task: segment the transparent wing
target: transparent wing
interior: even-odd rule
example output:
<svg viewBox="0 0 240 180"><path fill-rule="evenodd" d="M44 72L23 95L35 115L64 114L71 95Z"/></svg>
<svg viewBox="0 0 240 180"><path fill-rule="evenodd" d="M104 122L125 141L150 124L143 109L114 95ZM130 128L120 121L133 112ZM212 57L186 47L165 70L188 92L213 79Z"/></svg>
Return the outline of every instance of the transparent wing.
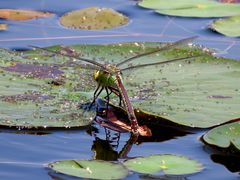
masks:
<svg viewBox="0 0 240 180"><path fill-rule="evenodd" d="M192 36L194 37L191 37L183 39L180 40L170 44L158 49L153 51L140 54L133 57L127 58L129 59L124 60L116 65L118 67L122 65L130 62L138 58L149 55L159 52L161 52L169 50L173 48L180 47L178 46L186 45L190 43L195 39L198 37L196 36Z"/></svg>

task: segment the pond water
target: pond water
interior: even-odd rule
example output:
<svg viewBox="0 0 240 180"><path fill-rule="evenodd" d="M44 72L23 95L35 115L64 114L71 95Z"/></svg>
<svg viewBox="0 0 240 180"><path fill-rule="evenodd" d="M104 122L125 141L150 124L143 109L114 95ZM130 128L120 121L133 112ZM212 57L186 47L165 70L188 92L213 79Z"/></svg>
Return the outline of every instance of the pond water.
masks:
<svg viewBox="0 0 240 180"><path fill-rule="evenodd" d="M213 19L203 19L181 18L161 16L150 10L144 9L136 6L136 1L124 0L107 0L103 1L99 0L86 1L70 0L40 0L36 1L18 0L0 1L1 8L13 8L32 9L53 12L56 16L36 20L24 21L8 21L9 29L0 33L0 48L23 49L28 49L30 45L47 46L59 44L69 45L70 44L92 44L139 41L174 41L186 37L197 35L199 36L196 43L215 49L217 55L240 60L238 53L240 46L239 38L231 38L223 36L206 29L206 27ZM109 141L100 141L99 139L106 140L106 136L104 128L94 125L100 131L94 136L89 135L89 129L71 130L58 130L39 132L28 131L5 129L0 129L0 147L1 151L0 160L0 179L5 179L9 180L14 179L36 179L76 179L71 177L66 176L55 173L47 168L47 164L54 161L68 159L92 159L94 156L93 145L97 140L103 143ZM129 157L144 156L155 154L173 154L184 155L188 157L200 161L204 166L204 171L187 177L184 179L239 179L239 174L232 172L222 164L216 163L212 160L218 153L203 144L200 139L204 132L198 130L193 133L182 136L178 136L174 137L169 140L164 140L164 136L159 142L143 142L139 144L134 144L128 155ZM58 17L67 12L76 9L91 7L91 6L110 7L127 15L131 20L129 24L121 27L109 30L95 30L91 31L81 30L72 30L64 28L57 21ZM118 147L114 150L120 152L130 137L129 133L123 133L120 138ZM139 174L131 174L125 179L140 179ZM235 162L234 168L240 169L239 162ZM7 22L0 19L0 23ZM110 132L113 137L115 132Z"/></svg>

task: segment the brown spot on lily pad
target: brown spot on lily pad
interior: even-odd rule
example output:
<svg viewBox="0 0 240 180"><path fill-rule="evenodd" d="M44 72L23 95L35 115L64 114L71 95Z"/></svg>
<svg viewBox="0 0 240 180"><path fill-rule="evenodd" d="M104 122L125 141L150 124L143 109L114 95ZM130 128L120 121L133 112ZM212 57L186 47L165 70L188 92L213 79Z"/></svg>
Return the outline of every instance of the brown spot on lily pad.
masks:
<svg viewBox="0 0 240 180"><path fill-rule="evenodd" d="M52 16L54 14L47 12L36 11L30 10L13 9L0 9L0 18L11 20L27 20L40 18Z"/></svg>
<svg viewBox="0 0 240 180"><path fill-rule="evenodd" d="M233 98L231 96L227 96L217 95L211 95L213 96L208 96L208 98L213 99L226 99Z"/></svg>
<svg viewBox="0 0 240 180"><path fill-rule="evenodd" d="M32 92L34 93L26 94L21 94L6 96L0 96L0 100L1 99L6 102L13 103L15 103L19 101L39 101L44 100L53 99L53 96L50 96L45 94L41 94L38 92Z"/></svg>
<svg viewBox="0 0 240 180"><path fill-rule="evenodd" d="M64 72L60 70L58 66L51 66L44 64L30 64L16 63L15 65L3 68L5 69L3 70L24 74L30 77L43 78L56 78L63 74Z"/></svg>
<svg viewBox="0 0 240 180"><path fill-rule="evenodd" d="M89 30L104 29L108 29L117 27L128 23L128 17L127 17L120 13L114 10L109 8L91 7L74 11L64 14L60 19L60 23L64 26L68 27L69 28L82 29Z"/></svg>

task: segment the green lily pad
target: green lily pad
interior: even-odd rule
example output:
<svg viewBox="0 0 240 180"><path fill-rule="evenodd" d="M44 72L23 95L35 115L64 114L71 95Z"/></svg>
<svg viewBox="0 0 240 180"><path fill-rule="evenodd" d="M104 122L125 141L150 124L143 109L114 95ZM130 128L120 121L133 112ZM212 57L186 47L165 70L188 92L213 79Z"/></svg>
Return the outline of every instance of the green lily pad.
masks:
<svg viewBox="0 0 240 180"><path fill-rule="evenodd" d="M212 23L209 27L214 30L218 32L227 36L236 37L240 37L240 16L235 16L231 17L224 19L217 20Z"/></svg>
<svg viewBox="0 0 240 180"><path fill-rule="evenodd" d="M98 179L122 179L128 175L128 171L125 167L120 164L108 162L97 160L66 160L62 161L59 161L49 164L49 167L54 170L60 173L77 177L85 178Z"/></svg>
<svg viewBox="0 0 240 180"><path fill-rule="evenodd" d="M240 103L240 95L239 97L240 89L239 79L240 71L240 62L227 59L213 57L209 53L195 47L187 47L183 48L173 49L165 52L139 58L129 64L132 66L145 63L151 63L168 60L178 57L185 57L195 55L201 55L201 57L194 58L194 60L177 62L161 65L144 67L123 71L123 81L133 105L137 110L168 119L175 123L187 126L205 128L214 126L228 121L240 117ZM82 61L73 61L66 57L54 56L50 53L39 50L20 53L15 56L6 53L1 56L3 60L0 63L3 73L18 74L19 78L23 76L23 81L13 81L18 85L13 87L21 86L21 82L25 82L26 86L20 87L16 92L14 88L1 88L5 91L2 95L6 96L22 94L28 91L32 91L57 98L58 105L66 101L84 103L91 102L96 85L92 76L93 70L87 68ZM166 45L159 43L126 43L124 44L100 45L80 45L72 46L73 52L85 58L92 59L101 63L117 63L121 62L125 59L141 53L155 50ZM54 71L50 68L51 72L60 72L57 77L36 77L29 71L31 75L25 81L26 75L18 70L19 66L13 66L12 58L17 62L30 62L33 64L43 64L56 67ZM111 102L118 104L118 98L113 93L111 97ZM57 46L49 48L58 52L62 50L62 47ZM8 84L8 78L1 84ZM124 65L120 68L129 67L128 65ZM11 71L16 67L16 72ZM103 98L107 93L102 93ZM63 81L60 80L63 75ZM33 83L26 83L33 81Z"/></svg>
<svg viewBox="0 0 240 180"><path fill-rule="evenodd" d="M157 13L174 16L193 17L222 17L238 15L240 14L240 5L238 4L221 3L217 1L209 0L186 0L176 1L172 0L168 1L160 0L143 0L143 1L139 3L139 6L147 8L154 9Z"/></svg>
<svg viewBox="0 0 240 180"><path fill-rule="evenodd" d="M161 155L154 155L146 157L142 157L131 159L128 160L124 162L124 165L131 170L134 171L141 173L148 174L153 174L158 173L162 170L164 174L173 175L180 175L191 174L195 173L200 172L203 168L202 164L194 160L191 160L185 157L168 154L163 154Z"/></svg>
<svg viewBox="0 0 240 180"><path fill-rule="evenodd" d="M240 62L227 59L218 58L211 56L208 52L204 52L200 49L190 47L187 49L176 49L163 53L139 58L131 63L131 66L142 63L149 63L163 61L177 57L182 57L191 56L194 54L202 55L191 62L187 61L176 62L159 66L151 66L138 68L123 72L123 79L125 87L127 90L134 108L141 110L148 113L168 119L176 123L192 127L199 127L203 128L210 127L226 122L232 119L239 118L240 100L240 86L239 82L240 68ZM126 58L131 57L143 52L156 50L157 47L165 45L157 43L128 43L124 44L102 45L79 45L72 47L83 57L96 60L102 63L118 63L122 61ZM92 70L85 70L81 77L87 80L92 79ZM87 88L86 93L95 91L93 86ZM117 102L119 98L112 99L117 96L112 95L111 102ZM58 56L58 60L62 59Z"/></svg>
<svg viewBox="0 0 240 180"><path fill-rule="evenodd" d="M221 149L226 149L230 148L231 150L231 146L232 146L240 152L240 121L236 122L235 122L220 126L212 129L205 134L204 135L202 139L203 139L204 143L214 146Z"/></svg>
<svg viewBox="0 0 240 180"><path fill-rule="evenodd" d="M69 28L73 28L90 30L103 29L108 29L113 28L124 25L124 24L128 23L128 17L124 16L124 15L109 8L91 7L89 8L88 8L77 10L64 14L60 19L60 23L64 26L68 27Z"/></svg>
<svg viewBox="0 0 240 180"><path fill-rule="evenodd" d="M85 103L91 101L87 94L81 92L81 86L83 83L78 81L68 74L73 73L73 70L63 66L52 65L42 63L47 60L36 59L31 62L25 63L19 63L22 58L17 54L11 53L1 49L0 54L1 59L0 64L0 126L27 128L62 128L79 127L89 125L92 121L95 115L95 112L85 111L79 108L79 103ZM74 78L80 79L81 74L76 69ZM56 84L56 80L64 79L62 83ZM60 68L64 68L61 71Z"/></svg>

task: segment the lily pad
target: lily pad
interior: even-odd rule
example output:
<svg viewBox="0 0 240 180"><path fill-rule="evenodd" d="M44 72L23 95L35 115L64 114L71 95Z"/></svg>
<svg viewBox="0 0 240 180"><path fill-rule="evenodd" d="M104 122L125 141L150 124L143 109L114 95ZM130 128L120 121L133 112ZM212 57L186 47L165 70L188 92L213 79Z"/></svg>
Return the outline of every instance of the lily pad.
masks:
<svg viewBox="0 0 240 180"><path fill-rule="evenodd" d="M0 24L0 30L5 30L9 27L8 26L7 24Z"/></svg>
<svg viewBox="0 0 240 180"><path fill-rule="evenodd" d="M217 20L212 23L209 27L214 30L218 32L227 36L236 37L240 37L240 16L235 16L231 17L224 19Z"/></svg>
<svg viewBox="0 0 240 180"><path fill-rule="evenodd" d="M54 170L60 173L77 177L95 179L122 179L128 175L128 171L125 167L120 164L102 161L100 160L65 160L63 161L59 161L49 164L49 167Z"/></svg>
<svg viewBox="0 0 240 180"><path fill-rule="evenodd" d="M41 60L37 59L33 62L26 64L17 61L21 60L17 54L15 55L10 53L5 50L1 50L0 53L1 58L0 67L0 126L27 128L62 128L79 127L89 125L95 116L95 112L85 111L79 108L79 103L85 103L90 101L86 94L76 91L81 88L81 82L75 80L67 74L74 72L73 71L65 67L64 70L59 70L60 66L41 63ZM50 82L56 81L61 78L65 80L57 85ZM76 70L75 78L79 79L80 73Z"/></svg>
<svg viewBox="0 0 240 180"><path fill-rule="evenodd" d="M147 8L154 9L157 13L174 16L193 17L224 17L231 16L240 15L240 4L221 3L217 1L209 0L186 0L176 1L172 0L168 1L162 0L143 0L143 1L139 3L139 6Z"/></svg>
<svg viewBox="0 0 240 180"><path fill-rule="evenodd" d="M206 144L214 146L221 149L230 149L231 151L232 147L230 146L233 146L239 153L240 151L240 120L237 122L235 122L220 126L212 129L205 134L202 139Z"/></svg>
<svg viewBox="0 0 240 180"><path fill-rule="evenodd" d="M14 9L0 9L0 18L4 18L4 19L20 21L21 20L27 20L41 18L52 16L54 14L47 12L36 11L30 10Z"/></svg>
<svg viewBox="0 0 240 180"><path fill-rule="evenodd" d="M239 79L240 71L240 62L228 59L218 58L212 56L207 52L202 52L202 50L194 47L177 49L139 58L131 63L132 66L139 64L163 61L179 57L186 57L194 55L201 55L201 57L193 58L193 61L184 61L161 65L144 67L123 71L123 77L124 85L127 90L134 108L138 110L146 112L156 116L160 116L182 125L193 127L198 127L205 128L214 126L228 121L240 117L240 103L240 95L239 97L240 89ZM86 58L93 59L102 63L118 63L125 59L141 53L155 50L160 47L164 46L164 44L156 43L128 43L124 44L102 45L81 45L73 46L74 50ZM86 80L92 80L92 70L85 70L80 76ZM86 93L94 91L93 83L89 83L88 89ZM114 94L111 98L112 102L117 102L118 98ZM62 57L58 57L59 62ZM54 57L48 59L51 61ZM129 66L126 65L121 68ZM103 94L103 97L107 94Z"/></svg>
<svg viewBox="0 0 240 180"><path fill-rule="evenodd" d="M154 174L162 172L165 174L172 175L180 175L191 174L195 173L200 172L203 168L202 164L194 160L191 160L185 157L168 154L164 154L160 155L154 155L146 157L142 157L131 159L128 160L124 162L124 165L131 170L134 171L141 173L148 174Z"/></svg>
<svg viewBox="0 0 240 180"><path fill-rule="evenodd" d="M240 103L240 95L239 97L240 89L239 79L240 71L240 62L228 59L218 58L211 56L208 52L204 52L200 49L195 47L183 47L139 58L127 65L124 64L121 68L129 67L140 64L157 62L182 57L187 57L195 55L200 55L202 56L190 60L160 65L137 68L123 71L123 80L133 106L139 111L168 119L175 123L187 126L205 128L214 126L240 117ZM37 50L21 53L22 58L11 56L6 53L2 55L4 61L0 61L0 65L4 67L3 72L8 67L12 67L12 60L17 61L33 62L31 64L43 64L51 66L57 65L59 70L64 72L62 75L64 80L59 82L53 78L47 79L43 79L28 77L27 82L31 80L38 79L38 83L43 83L40 87L36 86L26 86L25 89L21 87L18 92L4 88L5 95L10 95L23 94L26 90L35 91L52 96L60 98L61 100L65 98L70 101L86 103L91 102L96 85L92 76L93 70L86 68L84 62L70 59L72 58L63 57ZM159 43L127 43L123 44L99 45L80 45L72 46L76 53L85 58L92 59L101 63L113 63L117 64L127 58L132 57L141 53L153 51L167 45ZM118 104L118 98L113 94L110 102ZM49 48L57 52L62 51L62 47L57 46ZM26 77L18 71L17 73L24 77ZM107 95L103 92L102 97ZM2 84L9 83L7 81Z"/></svg>
<svg viewBox="0 0 240 180"><path fill-rule="evenodd" d="M124 24L128 23L128 17L114 10L109 8L91 7L89 8L88 8L77 10L64 14L60 19L60 23L64 26L68 27L69 28L73 28L90 30L103 29L108 29L113 28L124 25Z"/></svg>

